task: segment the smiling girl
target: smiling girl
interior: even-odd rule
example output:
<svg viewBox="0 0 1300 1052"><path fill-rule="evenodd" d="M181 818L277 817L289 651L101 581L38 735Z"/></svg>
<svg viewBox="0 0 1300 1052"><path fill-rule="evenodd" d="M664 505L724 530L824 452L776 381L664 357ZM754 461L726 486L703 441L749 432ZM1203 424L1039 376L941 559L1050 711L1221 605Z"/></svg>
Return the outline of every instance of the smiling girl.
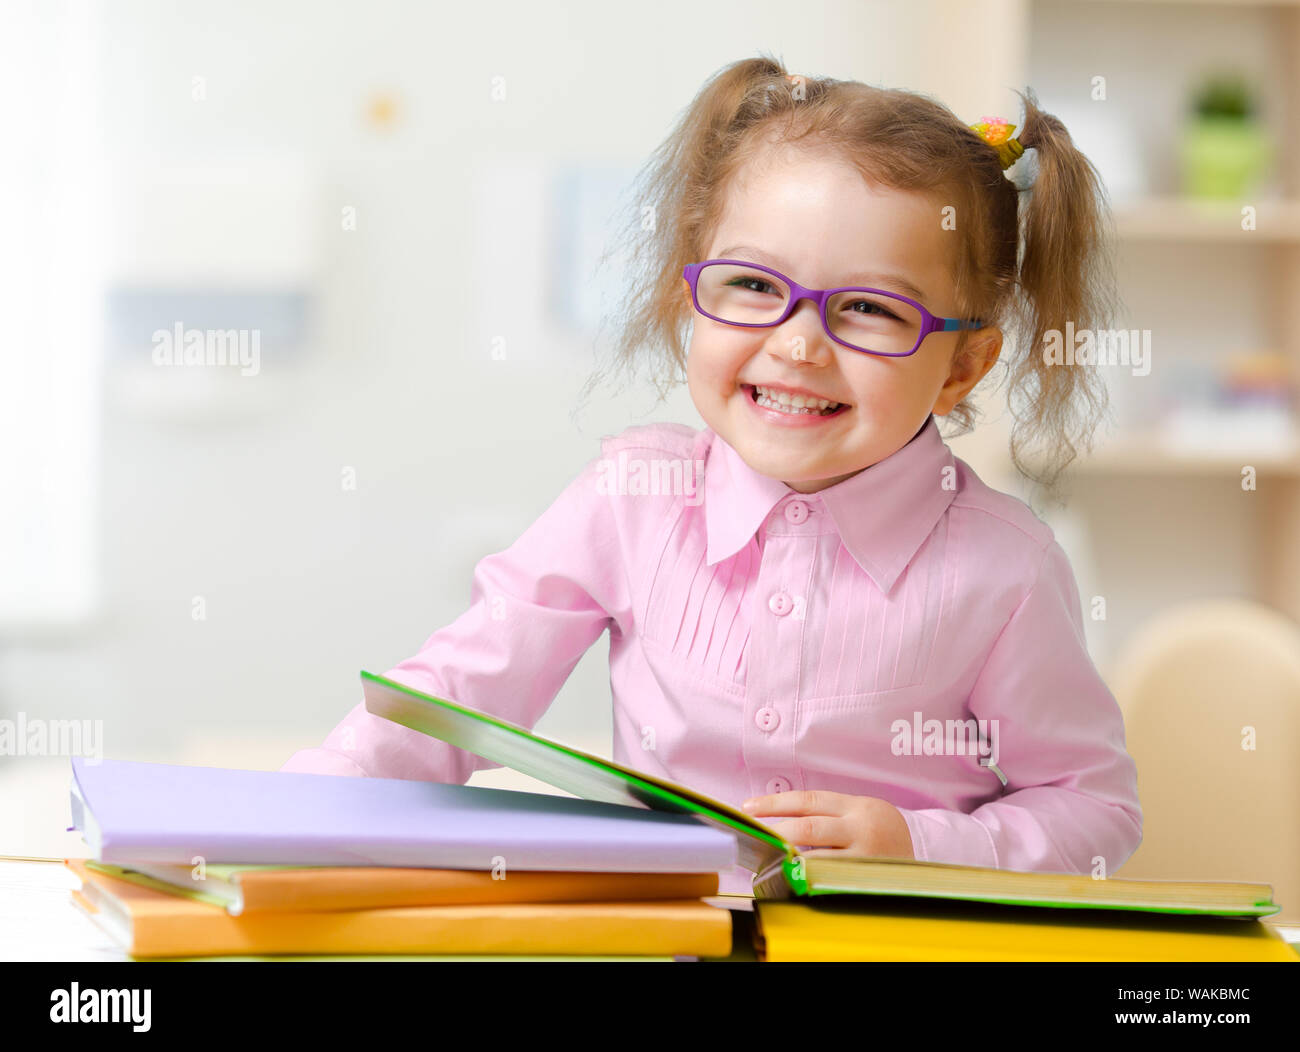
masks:
<svg viewBox="0 0 1300 1052"><path fill-rule="evenodd" d="M1087 653L1075 576L1052 532L1022 501L987 487L940 437L937 416L971 427L970 393L1001 357L1008 366L1014 464L1050 487L1088 435L1103 401L1088 365L1049 365L1036 350L1049 330L1105 324L1111 301L1103 187L1063 127L1027 95L1021 136L996 119L975 129L929 98L849 81L793 77L769 56L733 63L706 84L642 174L640 204L653 207L654 230L636 233L637 272L621 330L619 367L648 361L660 390L684 374L705 428L666 424L633 426L613 437L513 546L477 564L469 609L387 676L530 727L540 718L587 647L609 630L615 759L748 809L801 848L1028 870L1114 873L1142 837L1135 773L1118 707ZM283 769L461 782L489 762L366 712L359 703L319 748L298 751ZM641 467L628 478L702 478L701 486L609 485L611 463ZM1013 183L1004 169L1026 149L1036 163L1032 186ZM749 872L723 873L722 892L749 891ZM1025 465L1029 443L1047 449L1037 475Z"/></svg>

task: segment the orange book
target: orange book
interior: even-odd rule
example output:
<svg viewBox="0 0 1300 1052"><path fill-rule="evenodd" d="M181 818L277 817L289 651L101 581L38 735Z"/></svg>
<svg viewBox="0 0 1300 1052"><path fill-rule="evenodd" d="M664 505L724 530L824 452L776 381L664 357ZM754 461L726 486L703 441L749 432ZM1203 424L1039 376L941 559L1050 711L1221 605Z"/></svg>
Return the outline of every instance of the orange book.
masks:
<svg viewBox="0 0 1300 1052"><path fill-rule="evenodd" d="M85 859L88 869L160 891L223 907L232 915L273 911L314 911L431 905L700 899L717 895L719 881L717 873L680 874L535 871L511 871L499 880L489 871L428 868L208 864L196 877L194 867L141 863L127 867Z"/></svg>
<svg viewBox="0 0 1300 1052"><path fill-rule="evenodd" d="M72 899L132 956L136 958L262 955L440 954L535 955L728 956L732 945L731 911L699 900L519 903L416 906L371 909L266 913L231 916L224 909L125 881L88 868L81 859L64 861L83 883Z"/></svg>

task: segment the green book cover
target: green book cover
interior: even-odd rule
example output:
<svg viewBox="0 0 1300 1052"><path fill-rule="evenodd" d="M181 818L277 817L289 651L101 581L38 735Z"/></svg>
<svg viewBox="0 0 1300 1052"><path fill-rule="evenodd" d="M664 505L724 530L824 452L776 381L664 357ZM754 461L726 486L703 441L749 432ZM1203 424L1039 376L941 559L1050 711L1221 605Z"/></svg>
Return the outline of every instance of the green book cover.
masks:
<svg viewBox="0 0 1300 1052"><path fill-rule="evenodd" d="M161 880L136 870L92 859L85 859L84 864L88 868L122 880L163 892L184 897L223 908L227 907L230 901L228 897L201 890L192 883L184 884Z"/></svg>
<svg viewBox="0 0 1300 1052"><path fill-rule="evenodd" d="M125 867L92 859L85 859L86 867L114 877L156 890L225 908L235 916L242 910L242 892L239 886L239 875L244 872L266 870L294 870L319 867L292 864L229 864L207 863L204 868L204 878L200 880L193 877L191 867L161 864L140 863L138 868Z"/></svg>

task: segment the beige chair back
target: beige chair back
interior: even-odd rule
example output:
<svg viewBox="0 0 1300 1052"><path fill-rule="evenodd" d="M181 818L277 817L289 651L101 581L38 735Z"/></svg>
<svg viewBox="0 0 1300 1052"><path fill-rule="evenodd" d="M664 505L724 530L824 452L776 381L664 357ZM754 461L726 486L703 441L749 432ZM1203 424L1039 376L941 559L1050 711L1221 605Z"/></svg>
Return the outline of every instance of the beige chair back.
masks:
<svg viewBox="0 0 1300 1052"><path fill-rule="evenodd" d="M1283 908L1269 920L1300 924L1300 627L1276 611L1246 600L1224 599L1180 605L1147 622L1120 656L1109 679L1125 717L1127 744L1137 766L1139 796L1143 811L1143 840L1135 854L1115 875L1124 878L1254 881L1273 885L1275 902Z"/></svg>

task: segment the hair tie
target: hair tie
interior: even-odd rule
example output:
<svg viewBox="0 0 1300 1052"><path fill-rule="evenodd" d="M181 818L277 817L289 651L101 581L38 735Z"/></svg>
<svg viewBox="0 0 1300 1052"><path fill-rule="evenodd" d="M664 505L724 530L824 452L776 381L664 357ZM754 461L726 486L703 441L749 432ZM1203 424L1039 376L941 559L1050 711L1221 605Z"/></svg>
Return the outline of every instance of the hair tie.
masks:
<svg viewBox="0 0 1300 1052"><path fill-rule="evenodd" d="M1004 171L1014 164L1024 152L1025 148L1017 139L1010 137L1016 126L999 117L984 116L980 122L969 126L973 130L996 151Z"/></svg>

